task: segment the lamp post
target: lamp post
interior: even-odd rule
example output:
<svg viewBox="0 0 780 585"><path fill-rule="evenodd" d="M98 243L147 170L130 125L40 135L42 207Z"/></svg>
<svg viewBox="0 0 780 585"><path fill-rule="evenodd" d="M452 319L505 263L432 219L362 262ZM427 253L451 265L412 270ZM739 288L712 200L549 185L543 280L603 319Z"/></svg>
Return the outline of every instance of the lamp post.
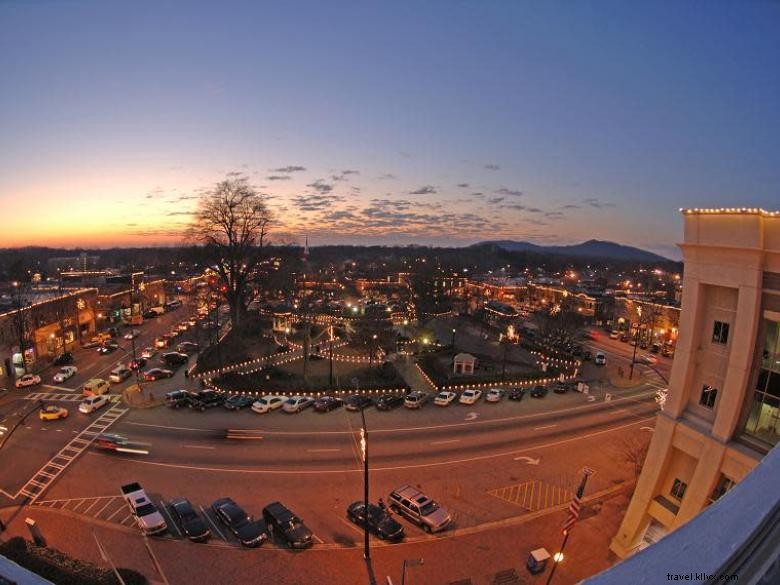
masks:
<svg viewBox="0 0 780 585"><path fill-rule="evenodd" d="M364 502L365 508L364 523L364 558L368 561L370 558L369 535L369 516L368 512L369 500L369 468L367 446L368 432L366 426L364 409L361 409L361 417L362 423L360 444L364 466Z"/></svg>
<svg viewBox="0 0 780 585"><path fill-rule="evenodd" d="M454 328L453 327L452 332L451 345L453 349L453 352L455 349L455 343L456 329Z"/></svg>
<svg viewBox="0 0 780 585"><path fill-rule="evenodd" d="M377 337L377 334L373 334L371 340L369 351L370 351L369 358L369 368L373 367L373 360L374 356Z"/></svg>
<svg viewBox="0 0 780 585"><path fill-rule="evenodd" d="M634 345L632 358L630 368L630 372L629 379L632 380L633 378L634 367L635 363L638 344L638 339L641 326L641 322L642 310L641 306L637 306L637 313L639 318L639 322L637 324L637 329L634 338Z"/></svg>
<svg viewBox="0 0 780 585"><path fill-rule="evenodd" d="M329 387L332 388L334 383L333 368L333 345L334 337L333 324L331 323L329 330Z"/></svg>

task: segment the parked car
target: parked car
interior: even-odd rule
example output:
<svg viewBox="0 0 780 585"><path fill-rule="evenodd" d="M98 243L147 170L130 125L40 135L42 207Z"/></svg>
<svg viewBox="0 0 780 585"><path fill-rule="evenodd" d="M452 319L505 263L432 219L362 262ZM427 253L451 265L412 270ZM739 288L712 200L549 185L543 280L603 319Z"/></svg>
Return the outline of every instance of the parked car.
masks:
<svg viewBox="0 0 780 585"><path fill-rule="evenodd" d="M612 330L609 335L609 338L612 339L617 339L621 336L620 335L619 331L615 330Z"/></svg>
<svg viewBox="0 0 780 585"><path fill-rule="evenodd" d="M378 398L375 403L375 409L382 411L387 411L398 407L404 404L404 395L386 394L388 395L383 395Z"/></svg>
<svg viewBox="0 0 780 585"><path fill-rule="evenodd" d="M309 396L294 396L287 399L284 403L282 407L283 412L290 413L297 413L310 406L314 403L314 398Z"/></svg>
<svg viewBox="0 0 780 585"><path fill-rule="evenodd" d="M230 498L221 498L212 503L212 510L214 514L238 539L242 545L249 547L254 547L259 546L268 539L268 536L248 514Z"/></svg>
<svg viewBox="0 0 780 585"><path fill-rule="evenodd" d="M546 396L548 392L548 388L546 386L538 385L532 388L530 395L533 398L542 398Z"/></svg>
<svg viewBox="0 0 780 585"><path fill-rule="evenodd" d="M139 336L140 335L140 331L136 329L133 329L129 331L124 335L124 339L128 340L132 340Z"/></svg>
<svg viewBox="0 0 780 585"><path fill-rule="evenodd" d="M410 485L403 485L390 493L389 499L390 507L411 521L421 526L425 531L433 533L443 530L451 523L451 517L448 512L440 507L438 503L428 497L418 489Z"/></svg>
<svg viewBox="0 0 780 585"><path fill-rule="evenodd" d="M398 542L404 538L404 529L402 525L395 520L388 510L381 506L370 503L367 508L363 501L356 501L349 505L347 509L347 518L362 529L366 524L366 516L368 516L368 530L381 539L393 542Z"/></svg>
<svg viewBox="0 0 780 585"><path fill-rule="evenodd" d="M101 395L95 395L89 396L83 399L79 406L79 411L85 414L89 414L101 408L109 403L109 397L106 393Z"/></svg>
<svg viewBox="0 0 780 585"><path fill-rule="evenodd" d="M210 531L203 519L198 514L190 502L186 498L178 497L171 500L169 507L173 520L181 527L183 533L193 542L205 542L210 536Z"/></svg>
<svg viewBox="0 0 780 585"><path fill-rule="evenodd" d="M254 401L254 397L247 395L240 395L233 395L227 398L223 404L224 407L229 410L239 410L245 407L250 406Z"/></svg>
<svg viewBox="0 0 780 585"><path fill-rule="evenodd" d="M512 388L509 392L507 396L509 400L520 401L524 397L526 390L523 388L516 387L518 388Z"/></svg>
<svg viewBox="0 0 780 585"><path fill-rule="evenodd" d="M434 404L440 406L447 406L453 402L457 397L457 393L450 391L443 391L438 393L434 400Z"/></svg>
<svg viewBox="0 0 780 585"><path fill-rule="evenodd" d="M313 534L303 521L282 504L279 502L274 502L263 508L263 519L265 520L268 531L278 536L284 540L289 547L294 548L307 548L313 545Z"/></svg>
<svg viewBox="0 0 780 585"><path fill-rule="evenodd" d="M190 408L204 412L206 409L221 405L226 401L226 395L213 389L206 389L194 393L190 393L190 399L188 403L189 408Z"/></svg>
<svg viewBox="0 0 780 585"><path fill-rule="evenodd" d="M72 353L68 352L64 352L56 358L54 359L53 364L56 366L61 366L71 364L74 360Z"/></svg>
<svg viewBox="0 0 780 585"><path fill-rule="evenodd" d="M54 375L53 380L56 383L61 383L72 377L76 374L78 370L75 366L64 366Z"/></svg>
<svg viewBox="0 0 780 585"><path fill-rule="evenodd" d="M335 409L339 408L343 405L343 401L339 398L331 396L322 396L324 397L317 398L314 403L314 410L318 412L328 412Z"/></svg>
<svg viewBox="0 0 780 585"><path fill-rule="evenodd" d="M143 373L144 380L149 381L155 381L160 379L169 378L173 377L174 372L170 370L161 368L151 368Z"/></svg>
<svg viewBox="0 0 780 585"><path fill-rule="evenodd" d="M63 407L55 405L47 405L39 410L39 419L43 421L47 421L56 420L67 418L69 413L67 409Z"/></svg>
<svg viewBox="0 0 780 585"><path fill-rule="evenodd" d="M593 358L592 352L589 350L585 350L582 357L584 362L585 361L591 361Z"/></svg>
<svg viewBox="0 0 780 585"><path fill-rule="evenodd" d="M168 392L165 396L165 402L168 407L174 408L178 408L189 405L192 397L192 393L183 389Z"/></svg>
<svg viewBox="0 0 780 585"><path fill-rule="evenodd" d="M352 411L359 411L365 409L373 404L373 399L369 397L364 395L357 394L348 397L345 402L347 410Z"/></svg>
<svg viewBox="0 0 780 585"><path fill-rule="evenodd" d="M15 383L16 388L22 388L34 386L40 384L41 380L40 376L32 374L25 374L17 379Z"/></svg>
<svg viewBox="0 0 780 585"><path fill-rule="evenodd" d="M199 349L199 345L196 343L188 341L185 341L178 344L176 348L177 352L188 354L197 352Z"/></svg>
<svg viewBox="0 0 780 585"><path fill-rule="evenodd" d="M251 407L252 411L261 414L267 413L282 407L286 399L286 396L270 395L265 395L253 403Z"/></svg>
<svg viewBox="0 0 780 585"><path fill-rule="evenodd" d="M600 351L595 354L594 363L595 365L600 366L606 365L606 355L602 352Z"/></svg>
<svg viewBox="0 0 780 585"><path fill-rule="evenodd" d="M504 395L504 390L496 388L491 388L487 393L485 398L486 402L496 403L499 402Z"/></svg>
<svg viewBox="0 0 780 585"><path fill-rule="evenodd" d="M553 392L559 394L564 394L568 392L569 388L567 384L559 381L560 382L556 382L553 386Z"/></svg>
<svg viewBox="0 0 780 585"><path fill-rule="evenodd" d="M422 408L429 398L429 394L425 392L415 391L407 394L404 400L404 407L411 409L417 409Z"/></svg>
<svg viewBox="0 0 780 585"><path fill-rule="evenodd" d="M153 502L149 498L139 483L135 482L134 483L123 485L121 488L122 495L136 520L137 525L144 534L158 534L166 531L168 527L166 522L162 515Z"/></svg>
<svg viewBox="0 0 780 585"><path fill-rule="evenodd" d="M478 389L469 389L462 393L459 399L459 404L473 405L480 399L482 395L482 391Z"/></svg>
<svg viewBox="0 0 780 585"><path fill-rule="evenodd" d="M149 359L153 357L156 353L157 351L155 348L151 347L145 347L141 353L141 357L145 359Z"/></svg>
<svg viewBox="0 0 780 585"><path fill-rule="evenodd" d="M107 394L110 390L110 384L106 380L99 378L94 378L87 381L82 388L82 392L84 396L98 395Z"/></svg>
<svg viewBox="0 0 780 585"><path fill-rule="evenodd" d="M175 352L168 352L161 355L160 361L169 367L177 367L186 364L188 360L188 355L183 353Z"/></svg>

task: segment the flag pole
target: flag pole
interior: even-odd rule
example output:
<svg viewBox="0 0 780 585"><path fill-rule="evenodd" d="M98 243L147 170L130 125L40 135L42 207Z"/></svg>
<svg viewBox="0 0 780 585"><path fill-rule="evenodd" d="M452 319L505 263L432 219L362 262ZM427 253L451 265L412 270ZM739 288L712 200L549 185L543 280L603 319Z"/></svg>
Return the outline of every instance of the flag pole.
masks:
<svg viewBox="0 0 780 585"><path fill-rule="evenodd" d="M554 563L546 581L546 585L550 584L554 574L558 565L563 559L563 552L567 543L570 533L579 515L579 510L587 481L589 476L593 474L593 470L586 467L583 471L583 476L575 496L569 506L569 516L564 524L564 528L563 532L564 536L560 549L553 557Z"/></svg>

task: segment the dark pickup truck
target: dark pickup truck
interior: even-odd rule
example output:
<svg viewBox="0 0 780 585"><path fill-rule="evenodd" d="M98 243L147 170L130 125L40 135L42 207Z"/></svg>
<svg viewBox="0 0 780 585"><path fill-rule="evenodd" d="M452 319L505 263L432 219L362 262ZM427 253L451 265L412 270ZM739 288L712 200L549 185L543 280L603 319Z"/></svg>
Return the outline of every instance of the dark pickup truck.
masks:
<svg viewBox="0 0 780 585"><path fill-rule="evenodd" d="M276 534L285 541L288 546L292 548L307 548L313 545L313 534L309 528L304 524L302 520L295 515L280 502L275 502L266 506L263 510L263 518L266 523L268 531Z"/></svg>
<svg viewBox="0 0 780 585"><path fill-rule="evenodd" d="M215 407L223 404L227 397L223 394L216 391L207 389L191 394L189 401L189 407L197 410L204 411L209 408Z"/></svg>

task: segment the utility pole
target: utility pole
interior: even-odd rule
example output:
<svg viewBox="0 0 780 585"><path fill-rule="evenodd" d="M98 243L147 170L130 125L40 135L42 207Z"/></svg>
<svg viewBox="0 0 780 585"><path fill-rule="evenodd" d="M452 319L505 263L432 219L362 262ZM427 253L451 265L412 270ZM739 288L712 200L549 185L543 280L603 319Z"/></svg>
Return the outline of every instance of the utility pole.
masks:
<svg viewBox="0 0 780 585"><path fill-rule="evenodd" d="M334 383L333 370L333 346L334 336L333 325L331 322L330 326L329 331L330 344L329 342L329 387L332 388Z"/></svg>
<svg viewBox="0 0 780 585"><path fill-rule="evenodd" d="M634 342L633 353L630 368L630 374L629 379L632 380L633 378L634 367L636 359L636 355L637 351L639 334L641 327L642 308L638 305L637 310L639 320L637 324L637 329L634 338Z"/></svg>

